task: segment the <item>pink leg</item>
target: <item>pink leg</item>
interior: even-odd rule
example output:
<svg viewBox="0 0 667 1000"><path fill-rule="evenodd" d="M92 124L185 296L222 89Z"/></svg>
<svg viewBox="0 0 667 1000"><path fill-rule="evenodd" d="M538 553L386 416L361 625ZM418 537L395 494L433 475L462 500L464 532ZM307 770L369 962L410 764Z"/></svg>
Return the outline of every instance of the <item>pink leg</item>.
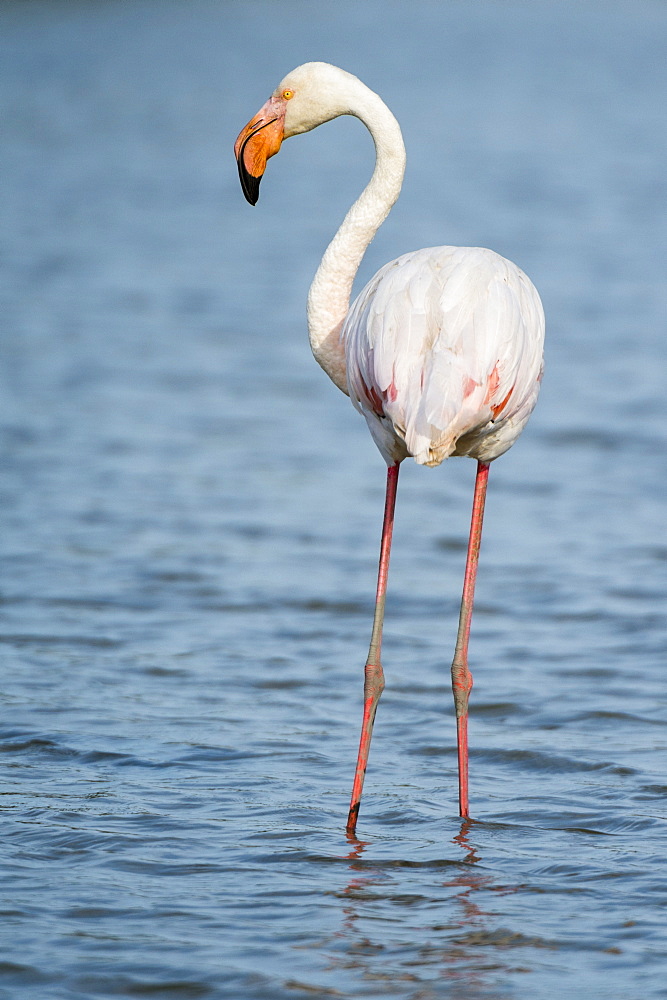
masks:
<svg viewBox="0 0 667 1000"><path fill-rule="evenodd" d="M473 684L472 676L468 666L468 644L473 606L474 594L489 468L489 464L479 461L477 468L471 524L456 646L451 670L452 676L452 684L457 720L457 734L459 781L459 805L461 818L469 817L468 782L468 708L469 694Z"/></svg>
<svg viewBox="0 0 667 1000"><path fill-rule="evenodd" d="M396 464L388 467L385 506L382 534L374 618L369 651L365 667L364 698L364 707L360 743L346 830L351 834L355 832L369 753L373 727L378 702L384 688L384 677L381 662L381 644L387 581L394 517L395 504L399 470L400 466Z"/></svg>

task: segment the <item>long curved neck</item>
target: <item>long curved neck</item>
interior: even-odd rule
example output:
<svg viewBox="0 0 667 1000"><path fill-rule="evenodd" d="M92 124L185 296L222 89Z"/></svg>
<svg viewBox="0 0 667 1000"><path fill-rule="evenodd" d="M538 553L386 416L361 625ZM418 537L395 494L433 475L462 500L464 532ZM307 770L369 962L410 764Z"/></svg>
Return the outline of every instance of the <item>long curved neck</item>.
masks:
<svg viewBox="0 0 667 1000"><path fill-rule="evenodd" d="M363 97L350 113L355 115L367 126L374 140L376 152L375 169L368 185L348 212L342 224L325 252L310 288L308 299L308 324L311 347L316 360L340 389L347 394L346 368L344 347L341 341L341 329L348 311L353 281L366 249L400 194L405 167L405 149L399 125L390 111L376 94L364 87Z"/></svg>

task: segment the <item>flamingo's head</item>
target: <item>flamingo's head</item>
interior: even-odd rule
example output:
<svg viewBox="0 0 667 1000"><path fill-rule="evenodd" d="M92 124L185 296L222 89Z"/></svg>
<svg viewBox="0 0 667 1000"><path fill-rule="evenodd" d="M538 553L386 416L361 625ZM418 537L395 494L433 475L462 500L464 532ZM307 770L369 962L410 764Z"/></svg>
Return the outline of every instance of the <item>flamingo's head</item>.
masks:
<svg viewBox="0 0 667 1000"><path fill-rule="evenodd" d="M259 196L259 185L266 167L267 160L279 150L283 139L306 132L340 115L352 113L351 108L353 93L360 85L360 81L351 74L327 63L311 62L296 68L283 79L269 99L239 134L235 144L235 151L243 193L250 204L255 205Z"/></svg>

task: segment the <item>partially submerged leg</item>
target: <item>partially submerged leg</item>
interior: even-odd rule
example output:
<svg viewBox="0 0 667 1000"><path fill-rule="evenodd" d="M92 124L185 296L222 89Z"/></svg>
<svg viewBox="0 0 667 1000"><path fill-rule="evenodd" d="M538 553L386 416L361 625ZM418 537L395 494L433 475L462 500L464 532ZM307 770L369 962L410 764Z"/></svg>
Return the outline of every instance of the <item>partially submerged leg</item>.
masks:
<svg viewBox="0 0 667 1000"><path fill-rule="evenodd" d="M369 651L365 667L364 694L364 707L360 742L356 769L347 824L347 833L354 833L356 826L370 746L374 721L378 702L384 688L384 678L381 662L381 644L387 581L393 526L397 484L400 465L388 466L384 516L383 523L374 618Z"/></svg>
<svg viewBox="0 0 667 1000"><path fill-rule="evenodd" d="M453 694L456 709L459 783L459 801L460 815L465 818L469 816L468 781L468 708L469 694L473 684L472 676L468 666L468 644L472 614L486 493L489 470L489 464L479 461L477 467L470 532L455 654L451 669Z"/></svg>

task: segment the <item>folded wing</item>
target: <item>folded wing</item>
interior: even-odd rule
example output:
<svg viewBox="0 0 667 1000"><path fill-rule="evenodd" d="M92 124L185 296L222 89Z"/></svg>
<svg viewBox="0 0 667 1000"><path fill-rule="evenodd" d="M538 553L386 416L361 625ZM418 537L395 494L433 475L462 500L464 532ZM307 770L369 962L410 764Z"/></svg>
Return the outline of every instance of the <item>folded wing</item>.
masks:
<svg viewBox="0 0 667 1000"><path fill-rule="evenodd" d="M420 464L434 465L455 452L489 460L506 450L519 434L536 401L541 372L544 318L539 297L531 282L518 267L491 251L478 248L438 247L403 255L380 270L353 303L343 328L350 395L355 406L364 414L378 446L387 460L394 463L410 453Z"/></svg>

